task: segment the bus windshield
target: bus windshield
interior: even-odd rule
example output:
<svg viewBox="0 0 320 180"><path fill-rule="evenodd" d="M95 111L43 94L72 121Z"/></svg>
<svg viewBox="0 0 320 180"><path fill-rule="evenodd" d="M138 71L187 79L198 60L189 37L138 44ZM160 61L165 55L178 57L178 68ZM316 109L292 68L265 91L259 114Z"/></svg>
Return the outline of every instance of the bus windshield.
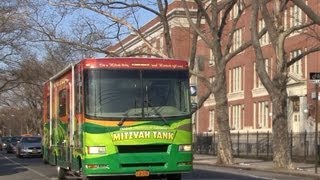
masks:
<svg viewBox="0 0 320 180"><path fill-rule="evenodd" d="M87 116L98 119L107 118L159 118L183 116L190 115L189 84L188 70L120 70L98 69L91 69L84 72L85 96L85 112Z"/></svg>

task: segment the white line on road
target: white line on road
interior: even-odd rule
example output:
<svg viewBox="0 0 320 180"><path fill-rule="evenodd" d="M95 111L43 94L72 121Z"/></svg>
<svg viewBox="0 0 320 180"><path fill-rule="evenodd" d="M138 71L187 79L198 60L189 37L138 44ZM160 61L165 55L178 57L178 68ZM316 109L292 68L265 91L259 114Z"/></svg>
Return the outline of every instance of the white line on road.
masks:
<svg viewBox="0 0 320 180"><path fill-rule="evenodd" d="M201 166L196 166L198 167L193 169L199 169L211 171L218 172L222 172L228 174L238 175L250 177L258 179L269 180L273 180L273 178L270 178L262 176L255 175L246 173L247 172L242 172L242 169L230 169L226 167L227 168L220 167L222 168L217 167L216 166L214 170L211 169L213 168L208 165L199 165Z"/></svg>
<svg viewBox="0 0 320 180"><path fill-rule="evenodd" d="M22 167L27 169L40 176L45 178L46 179L50 180L50 177L47 176L33 169L23 165L17 162L13 161L13 160L8 158L8 157L3 155L4 158L8 160L14 164Z"/></svg>

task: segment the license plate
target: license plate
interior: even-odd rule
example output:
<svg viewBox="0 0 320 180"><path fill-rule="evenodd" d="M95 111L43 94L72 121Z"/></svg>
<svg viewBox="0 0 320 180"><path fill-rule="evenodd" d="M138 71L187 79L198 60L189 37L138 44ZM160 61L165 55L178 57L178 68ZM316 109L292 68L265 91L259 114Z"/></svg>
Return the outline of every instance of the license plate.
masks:
<svg viewBox="0 0 320 180"><path fill-rule="evenodd" d="M145 170L138 170L137 172L136 170L135 176L138 177L146 177L150 175L149 171Z"/></svg>
<svg viewBox="0 0 320 180"><path fill-rule="evenodd" d="M32 153L37 153L37 150L32 150Z"/></svg>

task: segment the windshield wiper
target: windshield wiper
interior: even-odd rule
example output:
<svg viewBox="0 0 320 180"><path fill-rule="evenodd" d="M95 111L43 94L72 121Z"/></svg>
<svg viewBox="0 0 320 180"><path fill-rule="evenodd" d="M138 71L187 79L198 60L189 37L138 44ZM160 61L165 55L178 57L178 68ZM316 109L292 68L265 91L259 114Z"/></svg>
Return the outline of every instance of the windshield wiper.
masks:
<svg viewBox="0 0 320 180"><path fill-rule="evenodd" d="M163 117L157 108L153 106L150 102L147 103L149 108L150 106L151 108L156 114L157 115L162 119L166 126L167 124L169 127L169 124L167 120Z"/></svg>
<svg viewBox="0 0 320 180"><path fill-rule="evenodd" d="M121 119L118 123L117 125L120 126L122 126L125 121L126 120L127 120L129 116L129 112L132 110L130 109L128 110L127 110ZM142 114L139 113L130 113L130 116L138 116Z"/></svg>
<svg viewBox="0 0 320 180"><path fill-rule="evenodd" d="M118 123L117 125L120 126L122 126L126 119L128 118L129 110L128 111L127 110L121 119Z"/></svg>

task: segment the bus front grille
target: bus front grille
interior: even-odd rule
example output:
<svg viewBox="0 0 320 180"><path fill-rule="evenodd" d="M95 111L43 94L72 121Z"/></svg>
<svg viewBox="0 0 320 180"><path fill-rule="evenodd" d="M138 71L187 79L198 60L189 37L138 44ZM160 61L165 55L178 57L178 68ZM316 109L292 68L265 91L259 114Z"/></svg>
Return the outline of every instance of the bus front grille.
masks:
<svg viewBox="0 0 320 180"><path fill-rule="evenodd" d="M165 166L165 163L136 163L132 164L121 164L121 167L125 168L138 167L160 167Z"/></svg>
<svg viewBox="0 0 320 180"><path fill-rule="evenodd" d="M168 148L168 145L119 145L121 146L117 146L119 154L120 153L144 153L161 152L167 152Z"/></svg>

